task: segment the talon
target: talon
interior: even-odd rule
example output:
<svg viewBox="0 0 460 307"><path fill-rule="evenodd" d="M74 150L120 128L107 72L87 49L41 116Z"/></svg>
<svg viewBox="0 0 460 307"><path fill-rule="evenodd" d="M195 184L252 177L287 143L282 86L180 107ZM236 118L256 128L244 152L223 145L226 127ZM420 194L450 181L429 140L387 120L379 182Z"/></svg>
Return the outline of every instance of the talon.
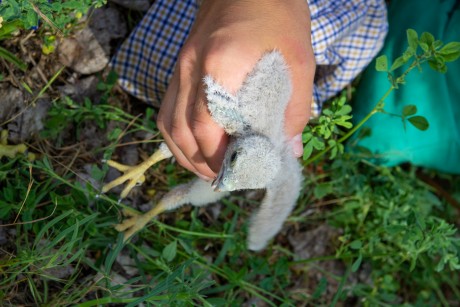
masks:
<svg viewBox="0 0 460 307"><path fill-rule="evenodd" d="M28 153L28 149L26 145L24 144L12 145L8 145L7 139L8 135L8 131L3 129L0 133L0 158L4 157L5 156L9 158L13 158L17 155L21 154L25 154L26 156L30 155L34 155L32 153Z"/></svg>
<svg viewBox="0 0 460 307"><path fill-rule="evenodd" d="M124 220L122 223L115 225L115 229L120 232L125 232L124 239L124 243L132 236L141 229L153 218L166 210L164 204L160 202L152 209L145 214L141 215L131 210L124 209L123 214L129 218Z"/></svg>
<svg viewBox="0 0 460 307"><path fill-rule="evenodd" d="M123 216L128 217L135 217L139 216L139 214L133 210L127 209L123 209L122 212Z"/></svg>
<svg viewBox="0 0 460 307"><path fill-rule="evenodd" d="M121 199L125 198L134 187L135 186L141 184L145 181L145 177L144 172L153 165L158 162L164 159L171 157L172 155L165 145L161 144L159 149L146 160L142 163L136 166L127 166L111 160L106 161L108 165L124 173L122 176L108 183L102 187L102 194L117 186L127 182L126 186L120 195Z"/></svg>

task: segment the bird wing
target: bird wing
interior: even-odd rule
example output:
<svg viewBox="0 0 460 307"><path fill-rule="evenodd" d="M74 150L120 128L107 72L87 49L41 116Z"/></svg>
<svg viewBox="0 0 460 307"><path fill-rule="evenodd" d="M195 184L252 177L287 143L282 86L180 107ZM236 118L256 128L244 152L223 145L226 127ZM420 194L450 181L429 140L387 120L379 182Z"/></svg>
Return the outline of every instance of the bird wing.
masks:
<svg viewBox="0 0 460 307"><path fill-rule="evenodd" d="M284 140L284 112L291 95L292 87L289 71L283 57L280 52L276 51L265 53L246 78L242 86L235 96L230 94L227 90L220 85L209 75L204 78L208 103L208 108L214 120L223 127L226 132L231 135L241 135L250 132L260 133L267 136L271 139Z"/></svg>
<svg viewBox="0 0 460 307"><path fill-rule="evenodd" d="M264 54L246 78L242 86L236 95L238 103L238 111L247 122L252 131L266 135L272 140L284 140L284 112L291 96L292 88L292 84L289 71L286 63L281 53L275 50Z"/></svg>
<svg viewBox="0 0 460 307"><path fill-rule="evenodd" d="M230 135L241 135L248 129L249 125L239 110L239 104L236 97L232 95L216 82L212 77L208 75L203 79L207 89L205 90L208 102L208 108L213 119L217 123Z"/></svg>

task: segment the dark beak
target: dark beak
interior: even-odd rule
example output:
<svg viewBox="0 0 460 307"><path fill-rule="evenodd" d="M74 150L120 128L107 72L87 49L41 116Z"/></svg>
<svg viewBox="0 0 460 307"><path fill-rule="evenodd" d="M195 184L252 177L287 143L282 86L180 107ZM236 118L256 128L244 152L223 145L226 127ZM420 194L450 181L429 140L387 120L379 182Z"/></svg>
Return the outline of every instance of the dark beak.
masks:
<svg viewBox="0 0 460 307"><path fill-rule="evenodd" d="M221 183L223 176L223 171L220 171L218 175L214 180L211 185L212 189L214 189L215 192L220 192Z"/></svg>

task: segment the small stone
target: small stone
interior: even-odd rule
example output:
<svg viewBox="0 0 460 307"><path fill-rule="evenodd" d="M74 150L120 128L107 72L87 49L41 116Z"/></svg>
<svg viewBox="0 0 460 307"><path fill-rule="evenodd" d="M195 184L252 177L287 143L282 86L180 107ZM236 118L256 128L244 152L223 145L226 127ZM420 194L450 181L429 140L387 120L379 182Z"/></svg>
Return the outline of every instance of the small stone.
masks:
<svg viewBox="0 0 460 307"><path fill-rule="evenodd" d="M81 74L91 74L103 70L109 62L111 50L111 40L125 37L127 30L126 23L119 12L115 8L105 7L94 11L89 22L89 26L75 33L73 37L70 37L63 40L58 47L59 61L64 65L71 68Z"/></svg>
<svg viewBox="0 0 460 307"><path fill-rule="evenodd" d="M133 258L132 259L129 255L122 253L121 253L116 257L117 262L121 265L128 277L132 277L137 276L139 275L139 271Z"/></svg>
<svg viewBox="0 0 460 307"><path fill-rule="evenodd" d="M126 8L137 11L141 11L143 12L148 10L150 6L150 1L148 0L111 0L109 1L119 5Z"/></svg>
<svg viewBox="0 0 460 307"><path fill-rule="evenodd" d="M98 101L102 93L97 91L97 85L99 81L97 77L93 75L90 76L82 79L73 80L72 79L73 83L69 83L58 87L61 97L67 96L71 98L74 102L82 103L85 97L89 98L93 101Z"/></svg>
<svg viewBox="0 0 460 307"><path fill-rule="evenodd" d="M325 255L330 247L331 240L339 235L339 231L331 227L326 224L322 224L316 228L309 230L305 232L299 232L288 236L288 239L293 248L294 252L298 259L306 259Z"/></svg>
<svg viewBox="0 0 460 307"><path fill-rule="evenodd" d="M15 113L19 111L24 105L24 101L25 97L22 91L6 83L2 83L0 86L0 96L2 101L0 104L0 122L4 122L4 121L13 117Z"/></svg>
<svg viewBox="0 0 460 307"><path fill-rule="evenodd" d="M47 111L50 106L50 101L45 98L37 100L35 104L29 104L26 102L26 98L30 98L30 95L6 83L4 84L0 84L0 95L1 99L0 108L0 123L4 123L7 122L5 126L8 131L8 138L13 144L22 143L38 133L43 127L44 120L47 114Z"/></svg>
<svg viewBox="0 0 460 307"><path fill-rule="evenodd" d="M89 22L89 28L101 46L107 54L110 54L112 48L111 44L110 44L112 40L120 39L125 37L127 33L127 25L123 17L118 10L112 7L105 7L96 10L92 13L91 18Z"/></svg>
<svg viewBox="0 0 460 307"><path fill-rule="evenodd" d="M92 32L89 28L86 28L76 33L74 37L64 39L60 45L58 50L59 56L59 61L64 65L71 68L77 72L83 74L91 74L103 70L109 62L109 57L97 40Z"/></svg>

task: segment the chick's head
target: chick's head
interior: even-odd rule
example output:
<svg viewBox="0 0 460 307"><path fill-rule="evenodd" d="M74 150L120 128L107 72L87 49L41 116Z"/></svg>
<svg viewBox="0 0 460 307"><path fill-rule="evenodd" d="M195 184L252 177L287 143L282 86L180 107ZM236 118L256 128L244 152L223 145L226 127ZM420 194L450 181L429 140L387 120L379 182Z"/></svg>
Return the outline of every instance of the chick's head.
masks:
<svg viewBox="0 0 460 307"><path fill-rule="evenodd" d="M231 139L227 149L221 169L217 177L213 183L213 188L217 191L231 191L245 189L256 189L265 188L275 177L278 173L281 166L281 159L280 154L269 139L262 135L254 134L247 136Z"/></svg>

